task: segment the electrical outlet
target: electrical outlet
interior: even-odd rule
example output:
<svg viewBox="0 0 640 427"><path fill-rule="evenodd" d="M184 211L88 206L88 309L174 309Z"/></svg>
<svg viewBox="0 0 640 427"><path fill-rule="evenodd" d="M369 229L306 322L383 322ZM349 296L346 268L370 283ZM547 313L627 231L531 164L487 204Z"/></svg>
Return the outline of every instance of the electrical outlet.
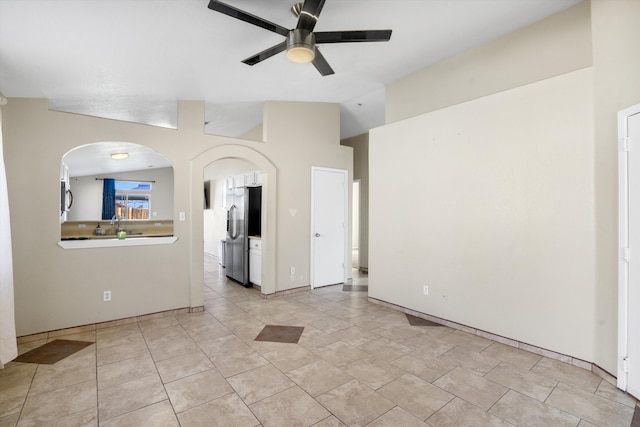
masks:
<svg viewBox="0 0 640 427"><path fill-rule="evenodd" d="M427 285L423 286L423 294L425 295L429 295L429 286L425 286Z"/></svg>
<svg viewBox="0 0 640 427"><path fill-rule="evenodd" d="M441 292L441 298L445 300L448 299L448 293L446 289L443 289Z"/></svg>
<svg viewBox="0 0 640 427"><path fill-rule="evenodd" d="M291 267L290 269L290 273L291 275L295 275L295 267Z"/></svg>
<svg viewBox="0 0 640 427"><path fill-rule="evenodd" d="M111 291L104 291L103 294L103 301L111 301Z"/></svg>

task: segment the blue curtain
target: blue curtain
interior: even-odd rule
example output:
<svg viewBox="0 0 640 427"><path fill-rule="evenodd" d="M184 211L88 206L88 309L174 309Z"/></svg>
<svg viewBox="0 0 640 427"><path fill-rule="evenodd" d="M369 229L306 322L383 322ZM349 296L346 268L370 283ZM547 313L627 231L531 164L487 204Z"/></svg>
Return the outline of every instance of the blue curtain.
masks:
<svg viewBox="0 0 640 427"><path fill-rule="evenodd" d="M116 203L115 180L113 179L103 179L103 190L102 213L102 220L111 220L114 216L116 212Z"/></svg>

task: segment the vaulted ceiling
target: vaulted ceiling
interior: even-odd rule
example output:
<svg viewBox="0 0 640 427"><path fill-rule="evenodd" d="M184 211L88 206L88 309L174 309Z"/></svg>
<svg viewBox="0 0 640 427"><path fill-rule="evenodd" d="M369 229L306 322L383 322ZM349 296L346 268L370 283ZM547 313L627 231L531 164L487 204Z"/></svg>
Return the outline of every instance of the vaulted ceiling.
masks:
<svg viewBox="0 0 640 427"><path fill-rule="evenodd" d="M329 44L318 46L336 73L322 77L311 64L293 64L281 53L251 67L240 61L284 40L283 36L211 10L205 0L0 0L0 89L6 96L48 98L52 109L164 126L175 127L177 120L177 100L205 100L205 132L229 136L239 136L262 123L262 102L269 100L328 102L341 104L341 137L351 137L383 124L385 85L446 58L527 25L576 4L581 0L326 0L315 31L375 29L393 29L390 42ZM223 0L230 5L288 28L294 28L297 20L291 12L292 0Z"/></svg>

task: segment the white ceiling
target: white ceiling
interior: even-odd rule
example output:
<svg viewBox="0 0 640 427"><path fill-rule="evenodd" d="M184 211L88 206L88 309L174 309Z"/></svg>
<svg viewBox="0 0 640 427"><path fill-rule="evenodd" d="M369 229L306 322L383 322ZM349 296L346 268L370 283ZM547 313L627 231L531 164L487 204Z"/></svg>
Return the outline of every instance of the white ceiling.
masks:
<svg viewBox="0 0 640 427"><path fill-rule="evenodd" d="M104 141L97 143L92 143L78 147L65 154L63 161L69 171L71 177L116 173L168 167L172 166L171 162L161 154L145 146L133 143ZM128 153L128 158L118 160L112 159L111 155L116 153Z"/></svg>
<svg viewBox="0 0 640 427"><path fill-rule="evenodd" d="M322 77L311 64L292 64L282 53L254 66L245 65L240 61L282 41L282 36L208 9L208 0L0 0L0 89L7 97L33 97L48 98L53 109L171 127L177 123L177 100L204 100L206 104L206 132L237 137L262 123L262 103L267 100L282 100L341 103L341 137L357 135L384 123L384 85L436 62L529 24L573 5L581 0L327 0L315 30L393 29L390 42L319 45L320 49L335 71L334 75ZM228 4L288 28L295 28L296 18L289 12L293 0L226 0Z"/></svg>

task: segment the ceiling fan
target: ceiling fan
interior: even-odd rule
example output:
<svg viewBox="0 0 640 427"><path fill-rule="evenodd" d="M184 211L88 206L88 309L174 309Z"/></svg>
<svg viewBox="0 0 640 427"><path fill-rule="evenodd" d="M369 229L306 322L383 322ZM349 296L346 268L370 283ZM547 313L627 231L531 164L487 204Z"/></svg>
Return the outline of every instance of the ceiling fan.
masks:
<svg viewBox="0 0 640 427"><path fill-rule="evenodd" d="M311 62L323 76L334 74L333 70L315 44L330 43L369 42L389 41L393 30L362 30L318 32L313 31L326 0L306 0L302 3L293 4L291 10L298 19L296 28L291 30L216 0L211 0L208 8L276 33L286 37L284 41L242 61L244 64L254 65L275 55L286 50L288 59L297 63L306 63Z"/></svg>

